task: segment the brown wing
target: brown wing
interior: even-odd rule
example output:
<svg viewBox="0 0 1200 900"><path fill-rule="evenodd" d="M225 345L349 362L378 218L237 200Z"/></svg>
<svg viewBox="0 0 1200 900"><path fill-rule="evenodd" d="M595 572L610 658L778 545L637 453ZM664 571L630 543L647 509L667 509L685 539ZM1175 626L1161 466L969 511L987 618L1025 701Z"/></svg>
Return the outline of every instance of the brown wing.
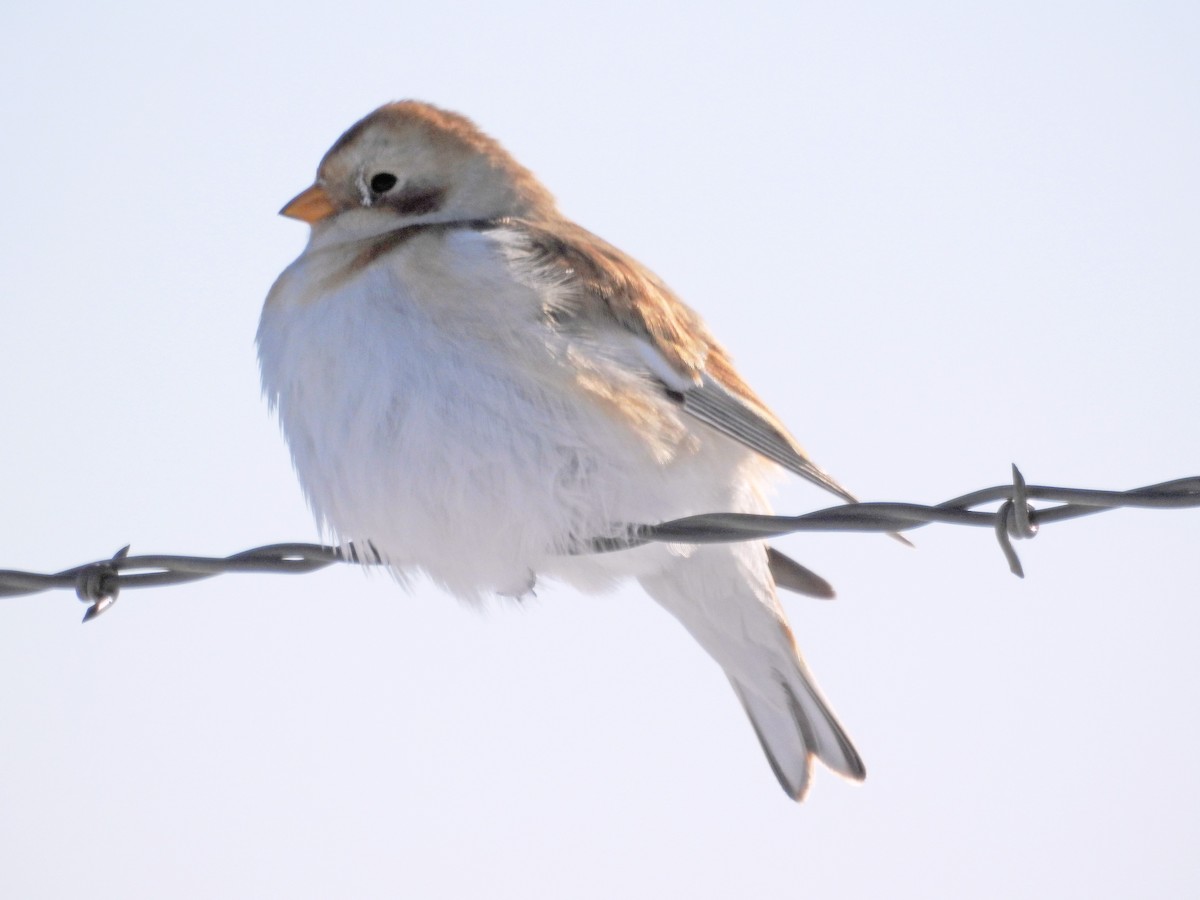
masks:
<svg viewBox="0 0 1200 900"><path fill-rule="evenodd" d="M575 224L562 220L539 222L506 219L501 226L520 233L527 245L525 262L543 283L545 278L566 288L563 295L601 299L598 311L647 341L688 387L681 389L663 384L668 396L680 404L686 413L754 451L850 502L856 498L808 458L804 451L735 370L725 349L714 339L698 315L683 303L658 277L618 249ZM578 308L557 311L562 315L595 316L598 305L589 303Z"/></svg>

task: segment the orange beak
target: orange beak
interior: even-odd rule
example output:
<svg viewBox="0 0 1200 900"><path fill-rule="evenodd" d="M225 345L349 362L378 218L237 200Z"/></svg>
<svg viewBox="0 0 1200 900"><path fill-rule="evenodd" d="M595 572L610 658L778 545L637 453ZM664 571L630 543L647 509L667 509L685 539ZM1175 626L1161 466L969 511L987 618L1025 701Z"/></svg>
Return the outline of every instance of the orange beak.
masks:
<svg viewBox="0 0 1200 900"><path fill-rule="evenodd" d="M310 224L314 224L326 218L335 212L335 207L326 190L319 184L314 184L287 203L279 213L282 215L304 221Z"/></svg>

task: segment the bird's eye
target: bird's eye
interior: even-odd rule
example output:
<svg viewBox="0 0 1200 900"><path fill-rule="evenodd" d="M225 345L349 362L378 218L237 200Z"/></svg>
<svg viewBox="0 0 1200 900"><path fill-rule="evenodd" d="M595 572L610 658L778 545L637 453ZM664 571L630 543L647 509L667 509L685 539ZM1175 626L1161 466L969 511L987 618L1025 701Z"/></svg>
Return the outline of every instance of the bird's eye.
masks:
<svg viewBox="0 0 1200 900"><path fill-rule="evenodd" d="M369 186L372 192L376 194L384 194L396 185L398 180L396 176L390 173L384 172L373 175L369 182Z"/></svg>

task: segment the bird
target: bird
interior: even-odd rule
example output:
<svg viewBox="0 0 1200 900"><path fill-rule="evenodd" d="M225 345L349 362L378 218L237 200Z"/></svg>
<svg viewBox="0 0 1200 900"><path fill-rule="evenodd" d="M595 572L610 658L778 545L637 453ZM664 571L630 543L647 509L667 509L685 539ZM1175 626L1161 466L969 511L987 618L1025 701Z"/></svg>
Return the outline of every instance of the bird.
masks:
<svg viewBox="0 0 1200 900"><path fill-rule="evenodd" d="M801 657L776 589L832 597L828 581L763 542L631 544L635 526L715 511L770 513L767 488L785 470L852 502L855 497L815 463L741 376L701 318L647 267L565 216L537 177L467 117L426 102L406 100L383 105L344 131L320 161L315 182L283 206L280 214L310 225L308 244L272 285L256 333L263 392L279 421L299 482L320 528L343 545L365 547L404 584L421 574L463 601L528 596L542 578L594 593L631 579L678 620L728 677L780 784L792 799L805 798L815 759L851 781L865 778L863 763ZM625 549L595 552L604 543Z"/></svg>

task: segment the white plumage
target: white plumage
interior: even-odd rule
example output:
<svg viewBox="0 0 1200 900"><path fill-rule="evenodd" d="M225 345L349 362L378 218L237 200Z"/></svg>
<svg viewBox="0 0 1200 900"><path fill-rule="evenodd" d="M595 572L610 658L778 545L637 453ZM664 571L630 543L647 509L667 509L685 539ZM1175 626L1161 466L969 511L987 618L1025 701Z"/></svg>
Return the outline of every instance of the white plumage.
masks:
<svg viewBox="0 0 1200 900"><path fill-rule="evenodd" d="M495 144L463 119L419 103L386 106L347 133L323 161L318 182L284 210L314 224L310 245L278 279L265 304L258 335L264 389L282 424L301 484L320 524L343 542L369 543L401 577L420 570L460 598L526 593L538 577L556 577L590 590L632 575L681 622L728 674L786 791L799 799L807 786L812 753L846 776L862 778L863 766L800 662L775 593L764 545L757 543L700 547L655 545L609 554L578 553L593 538L620 535L624 526L719 510L767 512L763 485L773 466L746 442L821 483L841 489L807 459L738 378L703 326L657 279L609 246L559 217L548 194ZM689 412L688 395L703 401L704 421Z"/></svg>

